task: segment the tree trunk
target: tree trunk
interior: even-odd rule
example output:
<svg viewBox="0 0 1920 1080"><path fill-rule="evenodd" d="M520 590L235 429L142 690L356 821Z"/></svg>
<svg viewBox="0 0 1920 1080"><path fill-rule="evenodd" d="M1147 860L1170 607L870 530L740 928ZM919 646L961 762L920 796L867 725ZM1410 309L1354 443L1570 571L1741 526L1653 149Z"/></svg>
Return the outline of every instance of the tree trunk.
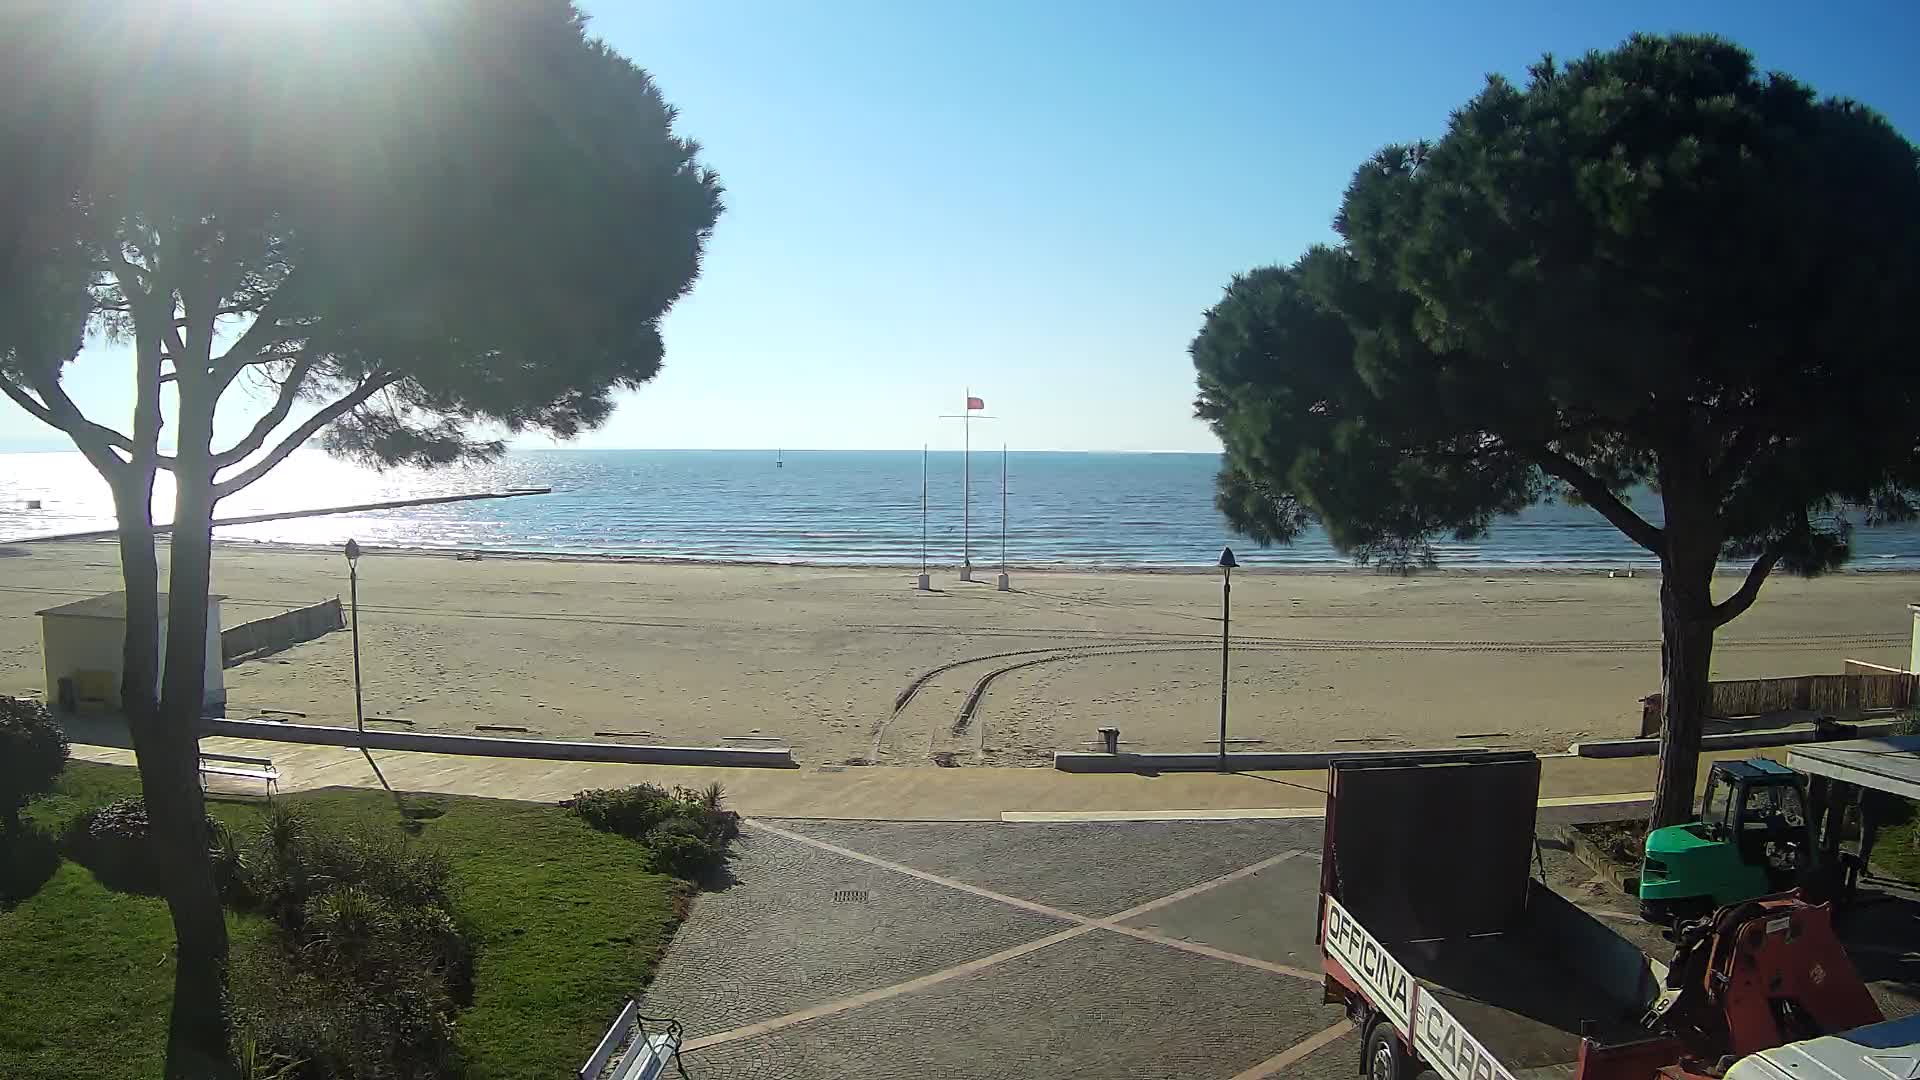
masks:
<svg viewBox="0 0 1920 1080"><path fill-rule="evenodd" d="M175 507L171 546L166 664L158 709L168 767L163 776L150 779L143 773L153 841L170 872L166 890L178 946L173 1008L169 1027L168 1078L232 1076L224 984L229 941L212 868L203 794L198 782L198 747L205 695L212 516L211 409L196 408L186 387L182 387Z"/></svg>
<svg viewBox="0 0 1920 1080"><path fill-rule="evenodd" d="M1714 630L1711 591L1716 549L1710 548L1663 557L1661 596L1662 662L1661 738L1654 804L1649 824L1652 829L1691 820L1702 732L1710 701L1710 672Z"/></svg>

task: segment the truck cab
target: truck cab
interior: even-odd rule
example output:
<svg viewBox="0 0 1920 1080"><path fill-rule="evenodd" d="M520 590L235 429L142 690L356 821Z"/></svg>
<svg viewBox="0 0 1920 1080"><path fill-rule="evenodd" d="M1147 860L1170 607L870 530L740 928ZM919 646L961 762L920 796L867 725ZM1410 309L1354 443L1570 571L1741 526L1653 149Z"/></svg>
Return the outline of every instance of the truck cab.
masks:
<svg viewBox="0 0 1920 1080"><path fill-rule="evenodd" d="M1767 757L1713 763L1697 821L1653 830L1646 839L1639 891L1643 914L1652 921L1667 922L1693 917L1717 907L1790 888L1806 876L1815 850L1801 775Z"/></svg>

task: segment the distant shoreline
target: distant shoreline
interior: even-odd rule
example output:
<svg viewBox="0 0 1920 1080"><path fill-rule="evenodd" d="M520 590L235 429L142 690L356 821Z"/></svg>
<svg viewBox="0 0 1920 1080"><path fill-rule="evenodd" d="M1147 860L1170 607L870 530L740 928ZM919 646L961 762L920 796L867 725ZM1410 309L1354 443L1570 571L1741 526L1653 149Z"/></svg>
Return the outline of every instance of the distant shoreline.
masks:
<svg viewBox="0 0 1920 1080"><path fill-rule="evenodd" d="M394 546L362 543L364 555L454 559L477 556L478 560L726 568L731 567L918 572L919 561L842 561L827 559L707 558L506 548ZM1577 576L1626 576L1658 578L1660 568L1650 560L1615 566L1596 564L1444 563L1407 572L1343 563L1241 563L1238 573L1264 576L1460 577ZM1219 567L1205 564L1083 563L1008 563L1009 573L1168 575L1214 575ZM308 554L340 554L335 545L214 538L215 548L265 553ZM1878 564L1849 563L1832 574L1920 575L1920 565L1906 563ZM113 540L23 540L0 540L0 547L63 546L85 544L111 546ZM1745 576L1746 566L1730 563L1715 570L1718 577ZM974 573L985 581L1001 570L998 563L975 564ZM933 562L927 568L937 574L958 574L960 564Z"/></svg>

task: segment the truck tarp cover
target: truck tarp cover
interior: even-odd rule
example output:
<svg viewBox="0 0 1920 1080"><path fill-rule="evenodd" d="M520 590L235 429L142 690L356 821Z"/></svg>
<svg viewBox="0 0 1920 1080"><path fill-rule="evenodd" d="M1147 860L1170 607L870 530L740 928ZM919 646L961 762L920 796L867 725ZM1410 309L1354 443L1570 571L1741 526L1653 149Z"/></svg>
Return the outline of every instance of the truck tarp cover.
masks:
<svg viewBox="0 0 1920 1080"><path fill-rule="evenodd" d="M1464 937L1506 931L1522 917L1527 903L1540 763L1530 754L1505 761L1487 755L1471 764L1336 763L1333 771L1334 809L1327 824L1327 885L1342 904L1384 942Z"/></svg>

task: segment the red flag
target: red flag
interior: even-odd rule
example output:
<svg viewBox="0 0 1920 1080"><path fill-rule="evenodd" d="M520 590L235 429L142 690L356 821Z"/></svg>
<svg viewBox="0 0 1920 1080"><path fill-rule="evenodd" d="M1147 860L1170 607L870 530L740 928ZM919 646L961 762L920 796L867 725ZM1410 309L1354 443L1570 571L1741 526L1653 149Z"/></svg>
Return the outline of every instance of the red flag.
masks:
<svg viewBox="0 0 1920 1080"><path fill-rule="evenodd" d="M984 410L984 400L978 397L969 396L966 401L966 409L970 411L975 410Z"/></svg>

